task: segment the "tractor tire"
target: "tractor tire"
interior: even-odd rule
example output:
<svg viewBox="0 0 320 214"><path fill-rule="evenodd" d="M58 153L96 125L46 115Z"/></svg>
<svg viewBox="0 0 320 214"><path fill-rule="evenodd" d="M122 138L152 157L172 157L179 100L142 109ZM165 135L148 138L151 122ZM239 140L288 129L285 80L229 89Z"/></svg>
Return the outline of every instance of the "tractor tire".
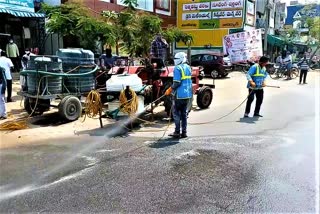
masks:
<svg viewBox="0 0 320 214"><path fill-rule="evenodd" d="M211 105L213 97L213 93L210 87L206 86L204 86L200 88L197 96L197 104L200 109L205 109L209 107Z"/></svg>
<svg viewBox="0 0 320 214"><path fill-rule="evenodd" d="M80 101L77 97L73 96L70 95L63 98L60 103L58 108L59 110L59 114L65 119L69 121L74 121L78 119L81 115L82 110L82 106Z"/></svg>

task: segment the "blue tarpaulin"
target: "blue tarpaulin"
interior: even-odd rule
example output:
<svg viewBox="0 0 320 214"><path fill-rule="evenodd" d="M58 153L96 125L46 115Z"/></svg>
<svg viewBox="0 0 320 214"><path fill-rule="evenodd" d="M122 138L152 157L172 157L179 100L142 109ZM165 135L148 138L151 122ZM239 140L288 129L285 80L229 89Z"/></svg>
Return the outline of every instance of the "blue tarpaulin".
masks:
<svg viewBox="0 0 320 214"><path fill-rule="evenodd" d="M41 13L27 12L17 11L6 9L1 9L0 7L0 13L5 13L10 14L17 17L45 17L45 14Z"/></svg>
<svg viewBox="0 0 320 214"><path fill-rule="evenodd" d="M0 13L5 13L10 14L17 17L45 17L45 14L39 13L35 13L34 6L34 0L0 0Z"/></svg>

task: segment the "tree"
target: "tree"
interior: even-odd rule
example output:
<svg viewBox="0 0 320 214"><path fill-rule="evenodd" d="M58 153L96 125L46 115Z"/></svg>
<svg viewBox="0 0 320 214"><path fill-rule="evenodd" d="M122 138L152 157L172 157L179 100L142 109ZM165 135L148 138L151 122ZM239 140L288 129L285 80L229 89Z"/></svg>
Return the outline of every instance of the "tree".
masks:
<svg viewBox="0 0 320 214"><path fill-rule="evenodd" d="M163 33L164 37L167 41L168 43L179 42L181 41L182 42L187 45L189 41L190 42L193 43L193 37L189 34L184 32L178 28L174 27L169 27L171 28L167 28Z"/></svg>
<svg viewBox="0 0 320 214"><path fill-rule="evenodd" d="M193 41L192 36L183 32L180 29L172 27L167 29L163 31L161 27L163 20L157 16L151 14L147 12L140 11L136 11L132 9L126 9L118 13L107 11L102 13L106 20L114 25L116 34L117 35L116 42L117 46L116 51L118 55L118 45L124 50L131 56L142 57L147 57L149 53L151 47L151 43L157 33L162 33L167 42L170 43L183 41L186 45L188 41Z"/></svg>
<svg viewBox="0 0 320 214"><path fill-rule="evenodd" d="M71 35L79 38L81 46L86 49L95 50L95 42L99 37L103 43L115 44L115 35L113 25L112 25L105 21L103 17L94 18L91 13L89 9L81 5L72 3L67 3L60 6L54 7L44 4L42 8L46 14L49 20L46 26L48 33L58 33L64 36L69 36Z"/></svg>
<svg viewBox="0 0 320 214"><path fill-rule="evenodd" d="M131 10L135 10L135 7L139 6L138 5L137 0L122 0L122 3L127 6L128 9Z"/></svg>
<svg viewBox="0 0 320 214"><path fill-rule="evenodd" d="M316 17L312 19L308 19L307 22L308 23L310 36L312 37L311 41L310 42L312 46L313 42L316 46L316 47L315 51L311 54L310 58L312 59L313 57L317 52L320 48L320 17Z"/></svg>

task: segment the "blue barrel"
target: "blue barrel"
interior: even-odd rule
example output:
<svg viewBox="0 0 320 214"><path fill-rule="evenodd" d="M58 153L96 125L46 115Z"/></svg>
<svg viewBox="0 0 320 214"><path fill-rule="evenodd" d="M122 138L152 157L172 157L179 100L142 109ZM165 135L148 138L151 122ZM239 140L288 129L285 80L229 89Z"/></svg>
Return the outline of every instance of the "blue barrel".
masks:
<svg viewBox="0 0 320 214"><path fill-rule="evenodd" d="M29 94L38 95L46 95L61 94L63 90L62 89L62 77L39 74L41 73L29 73L26 78L27 84L27 90ZM27 70L40 71L44 71L54 73L52 74L62 73L62 61L56 56L32 56L28 62L27 66Z"/></svg>
<svg viewBox="0 0 320 214"><path fill-rule="evenodd" d="M64 73L73 74L81 74L89 72L93 70L95 64L93 52L89 50L79 49L59 49L57 52L57 56L62 60L62 64ZM65 77L64 83L66 88L66 92L77 93L81 93L88 92L95 88L95 73L81 76L79 77Z"/></svg>

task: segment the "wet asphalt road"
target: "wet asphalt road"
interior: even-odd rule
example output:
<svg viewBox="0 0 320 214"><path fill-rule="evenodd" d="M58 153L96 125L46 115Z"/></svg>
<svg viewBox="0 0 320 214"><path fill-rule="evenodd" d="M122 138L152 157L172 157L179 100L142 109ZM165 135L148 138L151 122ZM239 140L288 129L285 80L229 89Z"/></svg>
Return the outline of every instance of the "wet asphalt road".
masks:
<svg viewBox="0 0 320 214"><path fill-rule="evenodd" d="M109 139L105 134L105 130L95 130L79 136L78 139L58 139L44 144L0 150L0 213L16 212L64 212L89 213L93 212L118 213L233 213L265 212L274 213L316 213L317 188L318 184L317 177L319 158L319 142L314 141L318 133L315 128L319 110L315 111L316 101L319 97L319 84L314 81L319 79L319 72L309 76L309 85L297 86L295 82L274 81L270 80L270 84L279 84L283 90L265 90L266 97L262 110L264 117L260 119L250 118L242 119L243 107L237 110L231 115L218 122L195 126L189 126L189 138L182 140L172 140L165 137L160 141L155 140L160 133L137 133ZM214 106L205 111L192 112L189 122L208 121L223 115L241 102L246 91L242 88L244 80L241 73L233 73L231 78L217 82Z"/></svg>

